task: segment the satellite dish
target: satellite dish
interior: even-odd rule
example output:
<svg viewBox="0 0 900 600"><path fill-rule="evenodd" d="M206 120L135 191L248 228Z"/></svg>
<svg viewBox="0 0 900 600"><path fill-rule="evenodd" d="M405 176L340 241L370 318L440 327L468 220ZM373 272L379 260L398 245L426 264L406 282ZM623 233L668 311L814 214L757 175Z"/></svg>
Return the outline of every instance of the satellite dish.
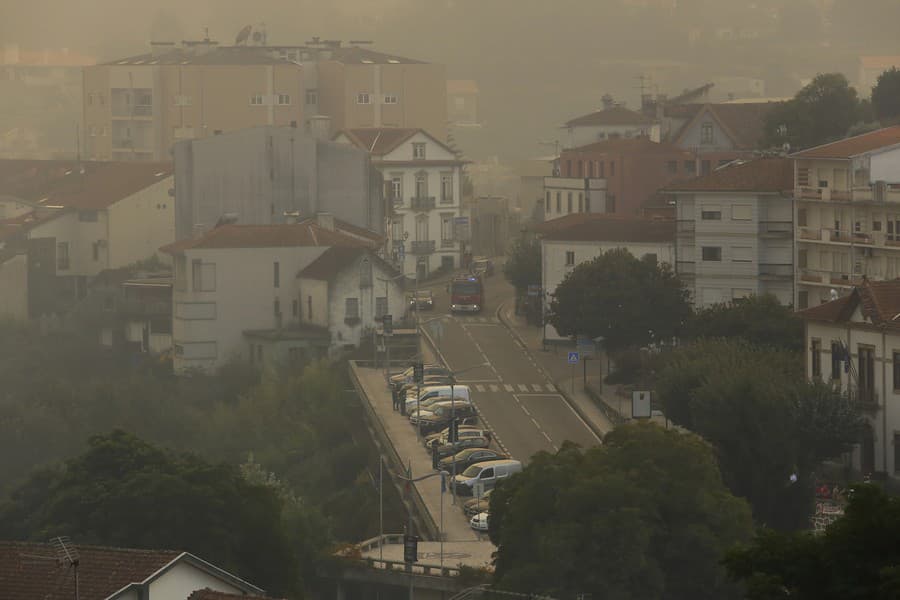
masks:
<svg viewBox="0 0 900 600"><path fill-rule="evenodd" d="M833 301L838 299L839 295L836 289L832 288L830 290L830 299Z"/></svg>
<svg viewBox="0 0 900 600"><path fill-rule="evenodd" d="M235 39L235 45L239 45L245 43L249 37L251 33L252 29L252 25L247 25L239 31Z"/></svg>
<svg viewBox="0 0 900 600"><path fill-rule="evenodd" d="M783 152L786 154L790 152L791 147L790 143L786 142L782 145Z"/></svg>

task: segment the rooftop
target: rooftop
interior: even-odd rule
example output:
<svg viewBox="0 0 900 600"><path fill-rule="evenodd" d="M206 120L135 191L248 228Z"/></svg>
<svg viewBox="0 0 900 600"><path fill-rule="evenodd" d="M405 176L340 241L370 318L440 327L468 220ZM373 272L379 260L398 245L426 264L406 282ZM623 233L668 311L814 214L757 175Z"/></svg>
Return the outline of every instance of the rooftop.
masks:
<svg viewBox="0 0 900 600"><path fill-rule="evenodd" d="M450 153L455 153L451 148L419 128L399 128L384 127L380 128L364 128L344 129L336 134L335 138L343 134L357 147L366 151L376 157L383 157L399 147L415 135L421 133ZM425 164L429 162L425 160L416 160L417 164ZM447 161L430 161L445 163Z"/></svg>
<svg viewBox="0 0 900 600"><path fill-rule="evenodd" d="M582 213L575 213L539 224L535 228L536 233L543 234L543 239L549 241L586 241L662 243L675 241L675 221L668 219L653 219L635 216L614 214Z"/></svg>
<svg viewBox="0 0 900 600"><path fill-rule="evenodd" d="M700 116L705 111L712 114L730 136L737 149L751 150L758 148L764 136L765 124L765 117L779 103L764 101L748 101L737 103L700 104L666 105L665 114L670 117L686 119L681 128L671 136L672 141L677 141Z"/></svg>
<svg viewBox="0 0 900 600"><path fill-rule="evenodd" d="M173 175L173 164L169 162L127 162L0 159L0 195L6 195L30 201L42 206L57 206L79 209L103 209Z"/></svg>
<svg viewBox="0 0 900 600"><path fill-rule="evenodd" d="M900 279L885 281L873 281L865 280L858 286L853 289L850 294L820 305L799 311L798 315L802 318L807 320L832 323L842 323L848 321L856 308L860 307L864 317L875 326L896 332L900 332Z"/></svg>
<svg viewBox="0 0 900 600"><path fill-rule="evenodd" d="M366 254L372 261L384 267L394 274L394 269L387 263L372 253L367 248L333 246L300 271L297 277L322 280L329 280Z"/></svg>
<svg viewBox="0 0 900 600"><path fill-rule="evenodd" d="M41 209L33 210L27 213L10 218L4 219L0 219L0 241L8 240L39 225L55 218L68 211L63 208L53 208L47 207Z"/></svg>
<svg viewBox="0 0 900 600"><path fill-rule="evenodd" d="M562 154L574 152L637 154L661 154L672 153L689 154L689 151L667 142L657 143L644 136L629 138L613 138L574 148L564 150Z"/></svg>
<svg viewBox="0 0 900 600"><path fill-rule="evenodd" d="M340 231L336 219L334 230L324 228L318 225L311 219L297 224L249 225L228 224L217 227L196 238L177 241L161 248L163 252L174 255L180 254L189 249L258 248L291 247L320 247L343 246L364 248L373 246L376 242L364 240Z"/></svg>
<svg viewBox="0 0 900 600"><path fill-rule="evenodd" d="M861 66L865 68L882 69L888 70L893 67L900 67L900 56L896 55L892 56L888 55L874 56L860 56L859 58Z"/></svg>
<svg viewBox="0 0 900 600"><path fill-rule="evenodd" d="M262 596L238 594L227 593L213 590L209 588L203 588L205 589L194 591L186 600L266 600L266 597Z"/></svg>
<svg viewBox="0 0 900 600"><path fill-rule="evenodd" d="M777 193L793 189L793 161L787 157L757 158L748 162L735 164L718 169L706 175L684 181L672 183L665 188L664 192L713 192L718 191L731 192Z"/></svg>
<svg viewBox="0 0 900 600"><path fill-rule="evenodd" d="M614 107L596 111L575 118L566 122L564 127L586 126L597 125L595 126L635 125L649 125L655 123L655 120L639 112L631 110L622 106L612 106Z"/></svg>
<svg viewBox="0 0 900 600"><path fill-rule="evenodd" d="M847 159L867 153L900 144L900 125L892 126L818 146L792 154L791 156L797 158L842 159Z"/></svg>

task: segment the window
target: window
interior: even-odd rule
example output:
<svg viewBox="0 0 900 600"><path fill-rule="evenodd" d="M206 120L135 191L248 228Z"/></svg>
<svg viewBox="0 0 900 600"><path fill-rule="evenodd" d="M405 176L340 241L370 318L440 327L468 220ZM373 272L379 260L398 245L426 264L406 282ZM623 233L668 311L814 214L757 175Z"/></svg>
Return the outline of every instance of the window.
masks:
<svg viewBox="0 0 900 600"><path fill-rule="evenodd" d="M250 105L253 106L259 106L263 105L263 96L260 94L255 94L250 96Z"/></svg>
<svg viewBox="0 0 900 600"><path fill-rule="evenodd" d="M281 312L280 299L276 298L273 303L273 312L276 317L280 317L281 316Z"/></svg>
<svg viewBox="0 0 900 600"><path fill-rule="evenodd" d="M598 162L598 178L604 178L605 176L605 162Z"/></svg>
<svg viewBox="0 0 900 600"><path fill-rule="evenodd" d="M451 173L441 174L441 203L453 203L453 178Z"/></svg>
<svg viewBox="0 0 900 600"><path fill-rule="evenodd" d="M896 391L900 391L900 352L895 351L893 354L893 389Z"/></svg>
<svg viewBox="0 0 900 600"><path fill-rule="evenodd" d="M546 194L545 203L545 213L548 214L550 213L551 199L551 192L547 190Z"/></svg>
<svg viewBox="0 0 900 600"><path fill-rule="evenodd" d="M696 175L696 160L685 160L683 164L684 172L690 175Z"/></svg>
<svg viewBox="0 0 900 600"><path fill-rule="evenodd" d="M416 174L415 179L415 196L418 198L424 198L428 196L427 175L426 173L421 172Z"/></svg>
<svg viewBox="0 0 900 600"><path fill-rule="evenodd" d="M57 268L60 270L68 270L70 265L69 256L69 246L68 242L61 242L57 244Z"/></svg>
<svg viewBox="0 0 900 600"><path fill-rule="evenodd" d="M184 95L174 95L174 102L175 106L192 106L192 97Z"/></svg>
<svg viewBox="0 0 900 600"><path fill-rule="evenodd" d="M582 178L584 172L583 161L579 160L577 164L577 177Z"/></svg>
<svg viewBox="0 0 900 600"><path fill-rule="evenodd" d="M295 300L292 301L292 316L294 317L298 317L299 315L299 301L295 299Z"/></svg>
<svg viewBox="0 0 900 600"><path fill-rule="evenodd" d="M291 105L291 96L288 94L277 94L277 104L280 106Z"/></svg>
<svg viewBox="0 0 900 600"><path fill-rule="evenodd" d="M584 200L584 212L589 213L591 212L591 209L590 196L586 196Z"/></svg>
<svg viewBox="0 0 900 600"><path fill-rule="evenodd" d="M98 221L98 211L94 210L86 210L78 212L79 221L86 222L94 222Z"/></svg>
<svg viewBox="0 0 900 600"><path fill-rule="evenodd" d="M388 306L388 301L387 297L376 297L375 302L375 318L380 319L387 314Z"/></svg>
<svg viewBox="0 0 900 600"><path fill-rule="evenodd" d="M676 160L669 160L671 161L667 161L667 169L668 173L673 175L677 174L678 171L677 162Z"/></svg>
<svg viewBox="0 0 900 600"><path fill-rule="evenodd" d="M215 291L215 263L203 263L199 258L192 260L192 291Z"/></svg>
<svg viewBox="0 0 900 600"><path fill-rule="evenodd" d="M422 160L426 158L426 143L413 143L413 158L418 160Z"/></svg>
<svg viewBox="0 0 900 600"><path fill-rule="evenodd" d="M815 339L811 341L810 353L811 351L811 373L812 377L819 378L821 377L821 341L816 339Z"/></svg>
<svg viewBox="0 0 900 600"><path fill-rule="evenodd" d="M273 262L273 285L276 289L280 287L280 265L278 261Z"/></svg>
<svg viewBox="0 0 900 600"><path fill-rule="evenodd" d="M871 403L875 401L874 387L875 385L875 368L874 347L870 346L858 345L858 371L859 401L867 403Z"/></svg>
<svg viewBox="0 0 900 600"><path fill-rule="evenodd" d="M714 137L713 124L710 122L706 122L701 125L701 129L700 144L714 144Z"/></svg>
<svg viewBox="0 0 900 600"><path fill-rule="evenodd" d="M798 308L801 309L808 308L809 304L808 295L808 291L798 291Z"/></svg>
<svg viewBox="0 0 900 600"><path fill-rule="evenodd" d="M395 215L394 219L391 224L392 230L391 236L395 243L402 242L404 237L404 233L403 222L402 216Z"/></svg>
<svg viewBox="0 0 900 600"><path fill-rule="evenodd" d="M395 95L392 95L388 94L384 96L384 104L387 104L394 105L398 104L398 97Z"/></svg>
<svg viewBox="0 0 900 600"><path fill-rule="evenodd" d="M360 287L363 288L372 287L373 283L373 274L371 262L368 257L364 257L360 263Z"/></svg>
<svg viewBox="0 0 900 600"><path fill-rule="evenodd" d="M752 247L740 246L736 246L731 248L732 258L733 262L752 262Z"/></svg>
<svg viewBox="0 0 900 600"><path fill-rule="evenodd" d="M578 212L584 212L584 196L583 192L579 192L578 197Z"/></svg>
<svg viewBox="0 0 900 600"><path fill-rule="evenodd" d="M359 320L359 302L358 298L345 298L345 322L351 322Z"/></svg>
<svg viewBox="0 0 900 600"><path fill-rule="evenodd" d="M732 220L752 220L752 207L749 205L732 205Z"/></svg>
<svg viewBox="0 0 900 600"><path fill-rule="evenodd" d="M559 214L561 213L561 192L556 192L556 213Z"/></svg>
<svg viewBox="0 0 900 600"><path fill-rule="evenodd" d="M453 246L454 238L454 215L451 213L441 215L441 243L442 247Z"/></svg>
<svg viewBox="0 0 900 600"><path fill-rule="evenodd" d="M357 104L366 105L370 104L370 96L368 92L362 92L357 94Z"/></svg>
<svg viewBox="0 0 900 600"><path fill-rule="evenodd" d="M574 266L575 262L575 255L574 251L566 251L565 256L565 265L568 266Z"/></svg>
<svg viewBox="0 0 900 600"><path fill-rule="evenodd" d="M567 214L571 214L573 211L573 193L568 191L567 196Z"/></svg>
<svg viewBox="0 0 900 600"><path fill-rule="evenodd" d="M593 178L594 176L594 161L588 161L588 172L587 177L589 178Z"/></svg>
<svg viewBox="0 0 900 600"><path fill-rule="evenodd" d="M841 377L841 370L844 357L842 342L836 341L832 341L831 346L831 379L834 381L840 381ZM900 364L897 359L898 353L894 353L894 384L896 390L899 382L898 377L898 364Z"/></svg>
<svg viewBox="0 0 900 600"><path fill-rule="evenodd" d="M718 206L706 206L701 209L701 220L721 220L721 208Z"/></svg>
<svg viewBox="0 0 900 600"><path fill-rule="evenodd" d="M606 198L606 213L616 213L616 196L613 194L608 194Z"/></svg>
<svg viewBox="0 0 900 600"><path fill-rule="evenodd" d="M307 90L305 94L305 103L308 105L316 105L318 102L318 94L317 90Z"/></svg>
<svg viewBox="0 0 900 600"><path fill-rule="evenodd" d="M394 203L402 203L402 175L395 174L391 176L390 184L391 196Z"/></svg>
<svg viewBox="0 0 900 600"><path fill-rule="evenodd" d="M721 261L722 257L721 247L702 247L701 251L702 261Z"/></svg>

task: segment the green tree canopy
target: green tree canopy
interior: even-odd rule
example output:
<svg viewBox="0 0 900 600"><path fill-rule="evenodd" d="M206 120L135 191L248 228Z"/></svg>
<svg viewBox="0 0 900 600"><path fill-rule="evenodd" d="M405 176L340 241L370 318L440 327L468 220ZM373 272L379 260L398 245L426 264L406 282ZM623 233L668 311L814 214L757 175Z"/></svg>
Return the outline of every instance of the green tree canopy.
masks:
<svg viewBox="0 0 900 600"><path fill-rule="evenodd" d="M563 335L584 335L593 339L602 336L606 350L617 351L630 346L643 345L675 336L691 314L687 292L680 281L667 264L660 265L648 258L639 260L623 248L606 252L593 260L576 266L557 288L552 300L548 320Z"/></svg>
<svg viewBox="0 0 900 600"><path fill-rule="evenodd" d="M871 101L876 116L880 121L887 122L892 122L900 119L900 70L894 67L879 76L876 85L873 87Z"/></svg>
<svg viewBox="0 0 900 600"><path fill-rule="evenodd" d="M523 292L530 285L540 285L542 281L542 261L540 240L532 235L523 235L516 239L511 248L507 259L503 266L504 276L519 292Z"/></svg>
<svg viewBox="0 0 900 600"><path fill-rule="evenodd" d="M62 465L38 471L11 495L13 499L0 507L0 538L42 541L64 534L81 543L157 549L177 549L189 551L274 593L297 595L301 592L299 560L309 541L294 534L310 530L298 521L296 512L291 514L293 530L286 526L285 500L273 486L249 482L237 467L210 463L190 454L176 454L153 446L119 429L108 435L91 437L86 452Z"/></svg>
<svg viewBox="0 0 900 600"><path fill-rule="evenodd" d="M793 529L807 526L813 502L814 471L824 460L838 456L857 441L862 422L858 407L839 391L826 383L805 381L802 377L798 354L784 351L761 350L741 341L719 341L699 342L674 352L657 378L657 392L669 419L696 432L715 446L724 480L733 493L748 500L759 523L780 529ZM797 475L797 482L791 483L791 475Z"/></svg>
<svg viewBox="0 0 900 600"><path fill-rule="evenodd" d="M766 294L714 305L697 311L689 322L685 337L694 339L703 338L741 338L755 345L795 351L803 351L803 323L788 306L780 304L775 296Z"/></svg>
<svg viewBox="0 0 900 600"><path fill-rule="evenodd" d="M598 598L656 599L718 599L734 597L735 588L728 583L720 563L726 549L749 537L753 528L747 503L731 495L723 485L711 447L698 437L648 424L620 426L605 437L604 444L585 451L567 443L556 454L538 453L523 471L502 484L491 496L489 535L497 547L494 578L501 588L566 597L588 591Z"/></svg>
<svg viewBox="0 0 900 600"><path fill-rule="evenodd" d="M823 535L815 535L809 532L782 533L761 530L749 545L735 549L729 553L724 563L730 575L746 585L748 600L768 600L776 598L795 598L802 600L884 600L900 598L900 502L900 498L889 496L877 486L869 484L853 485L844 515L829 526Z"/></svg>
<svg viewBox="0 0 900 600"><path fill-rule="evenodd" d="M770 146L779 146L786 142L790 143L791 147L798 150L818 145L844 137L850 127L860 119L860 108L856 90L850 86L845 76L839 73L818 74L813 81L799 91L794 98L777 106L765 118L766 143Z"/></svg>

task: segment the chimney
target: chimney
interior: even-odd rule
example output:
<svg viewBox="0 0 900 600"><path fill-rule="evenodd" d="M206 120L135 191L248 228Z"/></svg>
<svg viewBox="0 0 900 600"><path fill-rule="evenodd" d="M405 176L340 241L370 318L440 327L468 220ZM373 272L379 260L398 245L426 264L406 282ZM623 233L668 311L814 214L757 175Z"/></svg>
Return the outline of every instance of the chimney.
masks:
<svg viewBox="0 0 900 600"><path fill-rule="evenodd" d="M335 225L334 218L333 214L325 212L321 212L316 214L316 224L321 228L330 231L335 231Z"/></svg>
<svg viewBox="0 0 900 600"><path fill-rule="evenodd" d="M615 102L613 98L610 94L604 94L601 99L603 108L603 110L609 110L615 106Z"/></svg>
<svg viewBox="0 0 900 600"><path fill-rule="evenodd" d="M151 54L154 58L165 54L173 50L175 46L175 42L157 41L151 41L150 44L151 50Z"/></svg>

